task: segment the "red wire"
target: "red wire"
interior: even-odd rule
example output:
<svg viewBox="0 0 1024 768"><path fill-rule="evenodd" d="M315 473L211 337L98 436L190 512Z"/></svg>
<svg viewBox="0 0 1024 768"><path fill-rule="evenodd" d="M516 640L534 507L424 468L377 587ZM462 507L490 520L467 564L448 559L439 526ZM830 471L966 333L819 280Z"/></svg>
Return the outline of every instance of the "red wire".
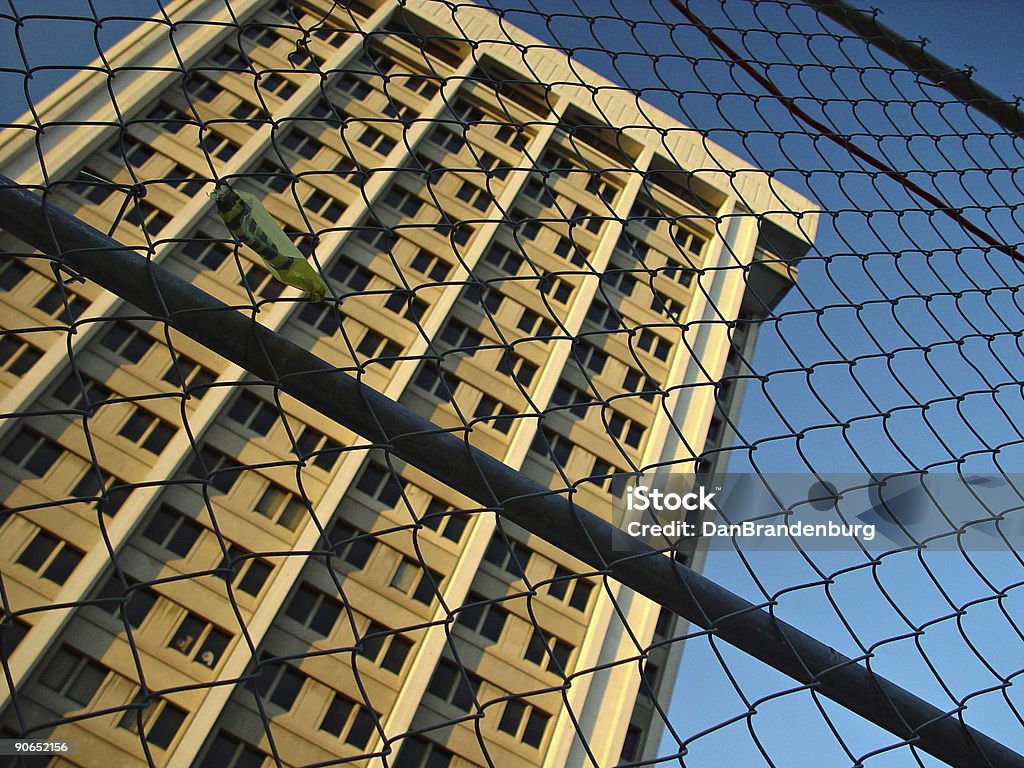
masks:
<svg viewBox="0 0 1024 768"><path fill-rule="evenodd" d="M850 154L883 173L931 205L987 244L1023 264L1024 255L1014 248L1000 241L964 217L960 211L933 194L922 188L901 173L857 146L847 137L834 133L830 128L805 112L775 86L773 82L755 68L735 51L698 17L680 0L669 0L673 5L718 48L776 99L793 115L820 133L824 137L847 150Z"/></svg>

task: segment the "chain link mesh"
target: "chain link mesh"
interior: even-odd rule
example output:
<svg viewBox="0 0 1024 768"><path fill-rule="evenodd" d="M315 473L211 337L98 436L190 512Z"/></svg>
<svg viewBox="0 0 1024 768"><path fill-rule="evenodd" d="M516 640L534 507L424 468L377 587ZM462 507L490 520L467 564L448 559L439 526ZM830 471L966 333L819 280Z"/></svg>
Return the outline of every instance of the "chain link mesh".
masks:
<svg viewBox="0 0 1024 768"><path fill-rule="evenodd" d="M0 69L7 118L0 136L0 172L376 390L592 512L612 518L615 483L650 469L752 475L770 487L777 473L940 473L1010 477L1021 468L1020 149L1015 139L800 3L537 3L347 2L123 2L114 13L93 2L65 21L10 0L0 25L19 61ZM937 765L912 732L891 735L716 639L716 627L693 627L500 516L500 505L475 502L285 393L286 360L275 377L257 378L119 296L73 273L61 259L2 234L0 341L3 730L3 738L69 739L77 748L52 764L504 766L519 765ZM675 557L1014 749L1024 748L1019 707L1021 557L1000 526L985 552L964 546L953 523L938 533L946 552L913 541L827 551L686 550ZM206 197L215 182L255 195L328 284L326 300L314 303L281 283L224 225ZM72 67L39 39L46 29L87 30L100 57L46 99ZM1004 520L1020 500L976 524Z"/></svg>

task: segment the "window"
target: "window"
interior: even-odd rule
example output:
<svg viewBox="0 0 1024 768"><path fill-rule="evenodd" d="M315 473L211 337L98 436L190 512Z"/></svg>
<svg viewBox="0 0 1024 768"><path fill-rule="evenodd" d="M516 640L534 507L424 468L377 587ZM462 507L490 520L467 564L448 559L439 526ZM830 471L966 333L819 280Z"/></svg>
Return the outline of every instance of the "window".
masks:
<svg viewBox="0 0 1024 768"><path fill-rule="evenodd" d="M257 264L251 264L242 278L237 284L241 286L248 292L261 299L272 300L278 298L284 290L284 284L276 279L266 268Z"/></svg>
<svg viewBox="0 0 1024 768"><path fill-rule="evenodd" d="M637 282L633 272L627 270L615 269L610 269L600 275L601 285L612 290L617 291L625 296L631 296L636 286Z"/></svg>
<svg viewBox="0 0 1024 768"><path fill-rule="evenodd" d="M170 424L134 405L132 414L119 430L118 434L123 437L138 445L148 452L159 455L174 436L177 430Z"/></svg>
<svg viewBox="0 0 1024 768"><path fill-rule="evenodd" d="M280 194L286 191L292 183L293 177L289 172L278 167L274 161L262 160L250 178L271 192Z"/></svg>
<svg viewBox="0 0 1024 768"><path fill-rule="evenodd" d="M490 205L492 200L490 195L484 190L477 187L469 181L464 181L455 194L456 197L482 212L487 210Z"/></svg>
<svg viewBox="0 0 1024 768"><path fill-rule="evenodd" d="M304 159L311 160L315 157L320 150L322 146L319 141L303 131L297 130L293 130L282 137L279 141L280 145L284 148Z"/></svg>
<svg viewBox="0 0 1024 768"><path fill-rule="evenodd" d="M366 290L374 276L368 268L344 255L339 255L328 271L328 276L334 280L345 285L352 292L356 292ZM360 238L366 230L360 230Z"/></svg>
<svg viewBox="0 0 1024 768"><path fill-rule="evenodd" d="M506 435L510 430L514 420L518 415L515 409L510 407L491 396L484 394L473 414L473 419L481 419L494 429Z"/></svg>
<svg viewBox="0 0 1024 768"><path fill-rule="evenodd" d="M211 56L212 60L218 67L229 70L244 71L247 67L245 57L236 49L228 45L223 45ZM247 28L243 35L247 37L250 30Z"/></svg>
<svg viewBox="0 0 1024 768"><path fill-rule="evenodd" d="M451 318L440 332L440 338L454 349L467 349L475 352L482 345L484 340L481 333L458 318Z"/></svg>
<svg viewBox="0 0 1024 768"><path fill-rule="evenodd" d="M384 669L396 674L400 672L412 647L413 643L401 635L394 632L378 622L371 621L357 644L359 655L376 663Z"/></svg>
<svg viewBox="0 0 1024 768"><path fill-rule="evenodd" d="M0 261L0 290L5 291L10 291L20 283L22 279L28 275L31 271L23 262L20 258L11 256L2 256L2 261Z"/></svg>
<svg viewBox="0 0 1024 768"><path fill-rule="evenodd" d="M396 185L391 187L383 198L383 203L408 217L414 217L421 210L423 203L414 192L408 190Z"/></svg>
<svg viewBox="0 0 1024 768"><path fill-rule="evenodd" d="M195 543L205 529L200 523L184 513L166 504L162 504L154 513L145 527L142 531L142 536L147 539L181 558L187 557Z"/></svg>
<svg viewBox="0 0 1024 768"><path fill-rule="evenodd" d="M551 276L547 276L540 279L539 286L542 293L552 298L559 303L567 303L572 293L573 288L567 281Z"/></svg>
<svg viewBox="0 0 1024 768"><path fill-rule="evenodd" d="M456 613L456 624L476 633L493 642L498 642L508 617L508 612L497 603L490 601L479 593L470 592L465 603Z"/></svg>
<svg viewBox="0 0 1024 768"><path fill-rule="evenodd" d="M449 128L444 126L438 126L428 135L427 140L445 151L449 153L456 154L460 151L464 144L464 138Z"/></svg>
<svg viewBox="0 0 1024 768"><path fill-rule="evenodd" d="M634 725L630 725L627 729L622 748L620 759L621 762L625 762L634 761L639 755L640 747L642 743L644 732L641 727Z"/></svg>
<svg viewBox="0 0 1024 768"><path fill-rule="evenodd" d="M336 47L348 36L348 30L342 28L330 26L324 26L312 30L311 33L316 38Z"/></svg>
<svg viewBox="0 0 1024 768"><path fill-rule="evenodd" d="M31 629L31 624L16 616L12 616L0 622L0 659L7 661L15 650Z"/></svg>
<svg viewBox="0 0 1024 768"><path fill-rule="evenodd" d="M155 342L149 335L125 321L117 320L100 340L101 345L131 363L139 363L145 354L151 349Z"/></svg>
<svg viewBox="0 0 1024 768"><path fill-rule="evenodd" d="M411 268L427 277L431 280L437 282L444 281L448 275L451 267L439 257L424 250L420 249L410 263Z"/></svg>
<svg viewBox="0 0 1024 768"><path fill-rule="evenodd" d="M203 74L195 72L189 72L186 76L185 91L186 99L192 103L211 102L221 93L220 87L208 77Z"/></svg>
<svg viewBox="0 0 1024 768"><path fill-rule="evenodd" d="M546 640L536 628L524 654L524 658L533 663L544 667L546 671L561 675L565 674L568 670L568 663L574 647L562 639L555 637L550 637Z"/></svg>
<svg viewBox="0 0 1024 768"><path fill-rule="evenodd" d="M356 352L367 362L377 362L387 368L391 368L402 351L402 347L392 340L369 328L356 348Z"/></svg>
<svg viewBox="0 0 1024 768"><path fill-rule="evenodd" d="M245 26L242 32L242 37L260 47L268 48L275 44L280 38L272 28L259 24L251 24Z"/></svg>
<svg viewBox="0 0 1024 768"><path fill-rule="evenodd" d="M44 530L40 529L18 557L16 562L38 573L44 578L59 585L63 584L84 556L84 552Z"/></svg>
<svg viewBox="0 0 1024 768"><path fill-rule="evenodd" d="M0 369L17 376L27 373L41 358L42 354L28 342L13 335L8 334L0 337Z"/></svg>
<svg viewBox="0 0 1024 768"><path fill-rule="evenodd" d="M127 585L114 573L97 592L97 599L102 601L98 606L120 620L123 612L123 617L133 629L138 629L156 604L159 599L157 593L147 587L138 587L135 579L127 576Z"/></svg>
<svg viewBox="0 0 1024 768"><path fill-rule="evenodd" d="M585 340L576 340L573 344L572 354L581 368L591 371L595 375L601 374L608 359L607 353Z"/></svg>
<svg viewBox="0 0 1024 768"><path fill-rule="evenodd" d="M527 546L513 539L504 537L500 532L495 532L490 541L484 555L484 560L504 571L514 578L525 576L525 572L534 552Z"/></svg>
<svg viewBox="0 0 1024 768"><path fill-rule="evenodd" d="M175 353L176 358L161 379L193 395L198 399L202 398L208 388L216 379L216 373L188 357L179 353Z"/></svg>
<svg viewBox="0 0 1024 768"><path fill-rule="evenodd" d="M229 544L227 552L218 567L226 580L233 580L234 586L240 591L253 596L258 595L267 581L273 569L272 565L266 559L253 557L249 551L235 544Z"/></svg>
<svg viewBox="0 0 1024 768"><path fill-rule="evenodd" d="M588 407L598 404L592 394L577 387L562 379L556 386L552 394L550 402L558 410L567 410L576 417L582 418L586 416Z"/></svg>
<svg viewBox="0 0 1024 768"><path fill-rule="evenodd" d="M22 428L7 445L2 452L3 457L37 477L42 479L63 454L64 450L58 443L29 428Z"/></svg>
<svg viewBox="0 0 1024 768"><path fill-rule="evenodd" d="M588 309L586 319L592 323L600 330L613 330L622 327L622 322L618 312L614 310L600 298L595 298Z"/></svg>
<svg viewBox="0 0 1024 768"><path fill-rule="evenodd" d="M231 636L194 612L187 612L167 646L209 668L214 668L231 640Z"/></svg>
<svg viewBox="0 0 1024 768"><path fill-rule="evenodd" d="M222 493L228 493L232 488L242 469L242 464L217 449L210 446L203 446L198 450L199 454L188 468L187 474L206 483Z"/></svg>
<svg viewBox="0 0 1024 768"><path fill-rule="evenodd" d="M389 586L409 596L414 600L425 605L430 605L435 597L435 585L440 583L440 576L419 562L403 556L390 580Z"/></svg>
<svg viewBox="0 0 1024 768"><path fill-rule="evenodd" d="M357 139L359 143L382 155L388 155L396 145L396 142L371 126L366 126Z"/></svg>
<svg viewBox="0 0 1024 768"><path fill-rule="evenodd" d="M554 323L528 307L524 307L522 314L517 324L517 328L523 331L527 336L534 337L546 342L554 335L556 328Z"/></svg>
<svg viewBox="0 0 1024 768"><path fill-rule="evenodd" d="M428 303L405 292L397 290L389 296L384 305L390 311L412 322L418 322L422 319L428 308Z"/></svg>
<svg viewBox="0 0 1024 768"><path fill-rule="evenodd" d="M93 465L86 470L82 477L72 490L71 496L82 501L95 501L98 508L106 515L113 516L121 507L132 489L122 480L116 476L103 470L97 471L97 467Z"/></svg>
<svg viewBox="0 0 1024 768"><path fill-rule="evenodd" d="M456 98L449 106L449 111L455 119L464 124L474 124L482 122L486 119L485 113L475 105L468 102L460 98Z"/></svg>
<svg viewBox="0 0 1024 768"><path fill-rule="evenodd" d="M548 589L549 594L556 599L567 603L573 608L583 612L586 608L593 590L593 584L561 566L557 566L553 578Z"/></svg>
<svg viewBox="0 0 1024 768"><path fill-rule="evenodd" d="M254 746L222 730L218 732L200 764L200 768L260 768L266 760L266 755Z"/></svg>
<svg viewBox="0 0 1024 768"><path fill-rule="evenodd" d="M336 692L320 724L319 729L337 737L344 735L345 742L359 748L367 747L375 728L375 719L369 711L347 697Z"/></svg>
<svg viewBox="0 0 1024 768"><path fill-rule="evenodd" d="M617 192L616 188L612 185L601 180L599 173L593 173L586 186L586 191L591 194L598 196L600 199L609 204L613 202Z"/></svg>
<svg viewBox="0 0 1024 768"><path fill-rule="evenodd" d="M53 391L53 397L70 408L78 409L84 406L84 410L92 410L94 406L104 402L112 397L112 392L105 386L90 376L81 373L81 380L71 370Z"/></svg>
<svg viewBox="0 0 1024 768"><path fill-rule="evenodd" d="M331 337L339 331L339 317L336 309L333 305L314 303L307 303L299 313L298 320L308 327L315 336Z"/></svg>
<svg viewBox="0 0 1024 768"><path fill-rule="evenodd" d="M187 712L162 698L151 699L147 697L144 708L132 707L123 712L117 726L139 734L140 719L147 743L163 749L168 748L179 731L187 716Z"/></svg>
<svg viewBox="0 0 1024 768"><path fill-rule="evenodd" d="M584 206L577 204L572 214L572 222L583 224L587 230L595 234L599 232L604 220L602 217L594 216L592 212Z"/></svg>
<svg viewBox="0 0 1024 768"><path fill-rule="evenodd" d="M291 531L295 531L307 511L305 504L294 494L275 483L269 483L266 489L255 506L255 511L269 520Z"/></svg>
<svg viewBox="0 0 1024 768"><path fill-rule="evenodd" d="M555 253L575 266L583 266L587 264L589 251L568 238L561 237L555 247ZM597 222L600 227L600 218L591 220Z"/></svg>
<svg viewBox="0 0 1024 768"><path fill-rule="evenodd" d="M673 228L672 238L676 245L688 252L699 256L705 245L706 245L707 239L682 227L677 226Z"/></svg>
<svg viewBox="0 0 1024 768"><path fill-rule="evenodd" d="M108 673L107 668L67 645L63 645L42 669L39 682L56 693L84 707L88 705L105 679Z"/></svg>
<svg viewBox="0 0 1024 768"><path fill-rule="evenodd" d="M540 231L540 222L536 219L529 216L520 209L513 209L510 214L510 219L515 225L517 238L523 240L534 240L538 235Z"/></svg>
<svg viewBox="0 0 1024 768"><path fill-rule="evenodd" d="M296 441L296 449L299 456L304 460L312 459L312 465L326 472L332 470L343 448L339 444L312 427L307 425L300 432Z"/></svg>
<svg viewBox="0 0 1024 768"><path fill-rule="evenodd" d="M73 323L89 303L86 299L69 290L62 284L53 286L36 302L35 307L51 317L68 324Z"/></svg>
<svg viewBox="0 0 1024 768"><path fill-rule="evenodd" d="M469 670L461 669L451 660L442 658L439 662L428 684L427 691L438 698L452 705L460 711L468 713L474 710L476 699L483 681L481 677Z"/></svg>
<svg viewBox="0 0 1024 768"><path fill-rule="evenodd" d="M192 124L192 118L177 108L165 102L161 101L145 116L144 121L154 123L165 132L173 134L179 132L184 125Z"/></svg>
<svg viewBox="0 0 1024 768"><path fill-rule="evenodd" d="M454 542L460 541L468 523L468 515L460 511L455 511L452 507L433 497L419 521L424 527L439 533L442 537Z"/></svg>
<svg viewBox="0 0 1024 768"><path fill-rule="evenodd" d="M164 181L170 186L190 198L195 196L204 185L204 181L200 180L195 173L181 165L176 163L169 174L164 177Z"/></svg>
<svg viewBox="0 0 1024 768"><path fill-rule="evenodd" d="M404 83L405 88L415 93L428 100L433 98L439 90L437 83L424 77L412 76L406 79Z"/></svg>
<svg viewBox="0 0 1024 768"><path fill-rule="evenodd" d="M312 213L318 215L332 223L338 221L342 216L346 207L333 197L316 189L306 200L305 205L306 209Z"/></svg>
<svg viewBox="0 0 1024 768"><path fill-rule="evenodd" d="M650 229L656 229L659 221L665 218L659 215L657 211L658 206L654 201L641 199L635 203L631 212L631 218L640 224Z"/></svg>
<svg viewBox="0 0 1024 768"><path fill-rule="evenodd" d="M487 172L488 177L496 178L503 181L507 176L510 169L508 166L501 166L501 160L488 152L482 152L478 160L478 165Z"/></svg>
<svg viewBox="0 0 1024 768"><path fill-rule="evenodd" d="M551 717L535 707L526 704L518 699L512 699L506 702L505 708L498 725L498 729L515 737L521 741L533 747L539 747L543 739L549 721Z"/></svg>
<svg viewBox="0 0 1024 768"><path fill-rule="evenodd" d="M524 186L521 193L522 195L543 205L549 205L554 199L553 195L548 189L541 178L531 175Z"/></svg>
<svg viewBox="0 0 1024 768"><path fill-rule="evenodd" d="M297 86L284 78L279 73L265 74L258 79L257 84L264 93L272 94L283 100L289 99L297 90Z"/></svg>
<svg viewBox="0 0 1024 768"><path fill-rule="evenodd" d="M670 264L659 271L660 273L685 287L689 287L691 285L695 272L692 268Z"/></svg>
<svg viewBox="0 0 1024 768"><path fill-rule="evenodd" d="M362 79L353 75L352 73L347 73L341 78L332 83L331 89L341 94L346 94L353 100L358 101L362 101L373 92L373 89Z"/></svg>
<svg viewBox="0 0 1024 768"><path fill-rule="evenodd" d="M671 349L671 345L669 341L658 335L651 328L643 328L640 333L636 338L636 346L640 349L651 354L656 358L663 361L667 360Z"/></svg>
<svg viewBox="0 0 1024 768"><path fill-rule="evenodd" d="M459 380L454 375L447 371L436 361L424 361L414 380L416 386L443 403L452 402L454 390L458 385Z"/></svg>
<svg viewBox="0 0 1024 768"><path fill-rule="evenodd" d="M358 570L362 569L368 561L376 545L376 540L359 529L337 518L327 533L327 539L332 548L343 562Z"/></svg>
<svg viewBox="0 0 1024 768"><path fill-rule="evenodd" d="M356 488L392 508L401 499L402 489L402 483L396 472L387 465L374 460L368 463L356 484Z"/></svg>
<svg viewBox="0 0 1024 768"><path fill-rule="evenodd" d="M238 151L239 145L230 139L211 130L207 130L203 136L200 145L205 152L209 155L225 162L231 159Z"/></svg>
<svg viewBox="0 0 1024 768"><path fill-rule="evenodd" d="M465 245L472 234L473 230L472 226L461 224L455 226L443 222L438 224L434 227L434 231L438 234L450 240L458 245Z"/></svg>
<svg viewBox="0 0 1024 768"><path fill-rule="evenodd" d="M244 427L262 436L266 436L279 419L280 413L276 405L272 405L253 393L244 391L237 397L227 413L229 418Z"/></svg>
<svg viewBox="0 0 1024 768"><path fill-rule="evenodd" d="M460 300L467 303L483 307L488 314L493 315L499 311L505 297L497 287L478 283L467 285L463 290L460 296Z"/></svg>
<svg viewBox="0 0 1024 768"><path fill-rule="evenodd" d="M512 352L506 350L502 355L498 365L499 372L508 375L513 376L525 387L531 384L537 371L537 366L522 358Z"/></svg>
<svg viewBox="0 0 1024 768"><path fill-rule="evenodd" d="M623 385L624 391L629 392L637 393L642 400L652 403L659 392L659 388L656 383L633 368L629 368L626 373Z"/></svg>
<svg viewBox="0 0 1024 768"><path fill-rule="evenodd" d="M230 255L230 249L222 242L208 237L200 231L195 239L191 239L187 242L181 245L177 252L201 268L212 271L216 271Z"/></svg>
<svg viewBox="0 0 1024 768"><path fill-rule="evenodd" d="M394 768L449 768L455 755L445 748L421 736L413 736L404 738L396 759L393 764Z"/></svg>
<svg viewBox="0 0 1024 768"><path fill-rule="evenodd" d="M620 438L628 445L634 448L639 448L645 431L645 427L620 413L613 410L607 422L608 432L613 438Z"/></svg>
<svg viewBox="0 0 1024 768"><path fill-rule="evenodd" d="M320 591L303 582L296 591L285 609L286 616L324 637L328 637L332 632L342 610L342 606L339 600Z"/></svg>
<svg viewBox="0 0 1024 768"><path fill-rule="evenodd" d="M573 449L575 445L566 437L546 428L542 427L537 433L530 447L530 451L546 460L554 462L556 466L563 468L567 465Z"/></svg>
<svg viewBox="0 0 1024 768"><path fill-rule="evenodd" d="M119 160L124 159L130 167L139 168L155 156L155 151L150 147L134 137L126 134L122 134L120 141L113 146L110 151Z"/></svg>
<svg viewBox="0 0 1024 768"><path fill-rule="evenodd" d="M646 257L649 251L648 245L634 236L624 231L616 245L616 250L625 254L630 258L638 260L642 262Z"/></svg>
<svg viewBox="0 0 1024 768"><path fill-rule="evenodd" d="M305 674L286 663L279 663L265 662L261 667L257 687L264 701L271 703L285 711L291 709L307 679Z"/></svg>

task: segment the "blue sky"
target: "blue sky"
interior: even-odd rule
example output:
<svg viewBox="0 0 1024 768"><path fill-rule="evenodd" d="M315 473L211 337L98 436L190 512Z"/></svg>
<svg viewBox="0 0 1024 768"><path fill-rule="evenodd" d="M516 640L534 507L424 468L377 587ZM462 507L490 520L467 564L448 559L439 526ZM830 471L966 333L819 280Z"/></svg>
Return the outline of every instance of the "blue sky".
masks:
<svg viewBox="0 0 1024 768"><path fill-rule="evenodd" d="M965 251L961 259L944 253L946 246L969 248L972 242L950 225L911 211L920 204L886 182L856 175L858 166L835 149L810 141L769 99L750 100L754 85L716 64L717 55L693 36L672 39L643 23L635 31L645 48L672 52L684 40L686 53L707 59L699 66L653 65L645 57L580 53L597 70L636 87L688 91L683 101L652 89L650 98L759 166L779 169L779 180L803 189L839 217L823 226L813 259L802 267L799 287L781 308L785 317L765 330L754 366L769 379L748 401L739 427L755 465L773 471L802 469L808 460L820 470L855 470L865 458L879 471L902 468L905 454L924 464L974 452L971 468L1024 470L1024 456L1014 424L998 408L1019 415L1024 403L1011 382L1024 380L1022 350L1005 334L992 345L948 343L958 337L1024 327L1024 313L1004 286L1021 284L1021 272L1004 257ZM755 552L746 561L717 551L709 556L705 574L754 601L797 585L817 585L779 595L779 615L847 653L857 653L850 630L865 644L879 643L874 664L882 673L939 705L945 696L912 640L886 642L909 631L897 608L915 625L953 614L955 607L994 594L982 575L998 588L1021 581L1021 565L1008 553L902 554L834 578L827 592L819 582L857 560L851 552L811 557ZM773 696L792 687L791 681L721 644L700 637L689 641L669 714L682 740L746 712L748 701L768 696L753 716L688 742L687 766L749 766L769 765L755 744L761 742L774 765L796 767L850 764L813 699L805 692ZM899 88L877 78L858 79L839 74L844 91L863 101L847 112L835 103L824 114L866 134L883 134L920 121L921 138L910 142L864 134L856 140L903 169L1005 168L991 178L980 172L918 175L959 205L978 201L995 209L970 215L1013 243L1022 240L1015 210L1021 187L1013 170L1022 158L1007 140L959 139L971 126L962 112L907 114L894 107L888 116L871 107L870 95L892 96ZM992 0L872 0L883 11L882 22L911 38L930 37L929 51L952 65L975 65L978 81L999 94L1024 94L1024 3ZM1024 668L1022 646L994 600L975 605L957 622L950 617L931 626L919 644L957 696L992 685L993 677L970 652L965 635L1003 675ZM121 34L132 22L28 20L16 34L11 22L0 21L0 67L22 68L22 49L31 67L56 67L35 73L28 87L35 100ZM634 48L639 44L612 21L593 20L563 19L552 24L570 46ZM997 694L972 700L970 722L1024 752L1020 725ZM822 704L845 743L856 756L887 747L892 738L829 704ZM822 68L791 72L769 41L751 37L748 44L776 62L772 74L788 94L814 87ZM10 2L20 13L91 14L86 0L0 0L0 9ZM24 76L0 72L0 122L25 111ZM156 0L96 0L103 15L146 15L157 7ZM871 768L919 765L903 747L864 760ZM654 16L631 1L598 0L581 6L627 11L637 22ZM802 55L843 63L823 38ZM1024 597L1018 587L1001 601L1010 615L1024 615ZM539 17L511 14L509 18L545 35ZM726 26L711 2L697 1L693 9ZM877 350L928 349L927 355L901 350L887 369ZM737 19L749 18L749 5L739 0L726 6ZM924 303L911 294L968 292ZM833 364L857 355L867 356L855 369ZM851 61L867 62L863 51L849 45ZM664 18L678 20L670 6L658 0ZM851 426L817 429L837 417ZM988 297L972 290L975 285L997 289ZM882 409L893 412L886 420L867 418ZM936 404L925 412L913 406L928 399ZM873 217L859 215L856 208L877 208ZM928 135L934 129L946 138L936 144ZM933 259L914 255L917 250L937 252ZM806 310L830 306L821 317ZM499 5L526 8L526 0ZM696 92L721 90L716 99ZM557 7L577 13L569 1Z"/></svg>

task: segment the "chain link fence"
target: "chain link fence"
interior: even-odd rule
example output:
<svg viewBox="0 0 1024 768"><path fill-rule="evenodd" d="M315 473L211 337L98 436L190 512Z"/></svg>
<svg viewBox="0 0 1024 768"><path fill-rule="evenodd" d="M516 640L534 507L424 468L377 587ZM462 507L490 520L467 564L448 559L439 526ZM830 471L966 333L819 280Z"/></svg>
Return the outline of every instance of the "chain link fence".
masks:
<svg viewBox="0 0 1024 768"><path fill-rule="evenodd" d="M1024 737L1015 682L1024 666L1020 631L1021 303L1019 112L905 43L887 41L904 66L864 39L866 21L828 3L488 2L138 0L54 15L8 0L0 31L12 43L0 73L6 119L0 134L0 399L0 566L3 759L26 765L364 766L681 765L1021 766ZM304 258L327 287L322 300L279 278ZM229 188L254 214L236 227L207 194ZM668 509L642 508L639 485L678 495Z"/></svg>

